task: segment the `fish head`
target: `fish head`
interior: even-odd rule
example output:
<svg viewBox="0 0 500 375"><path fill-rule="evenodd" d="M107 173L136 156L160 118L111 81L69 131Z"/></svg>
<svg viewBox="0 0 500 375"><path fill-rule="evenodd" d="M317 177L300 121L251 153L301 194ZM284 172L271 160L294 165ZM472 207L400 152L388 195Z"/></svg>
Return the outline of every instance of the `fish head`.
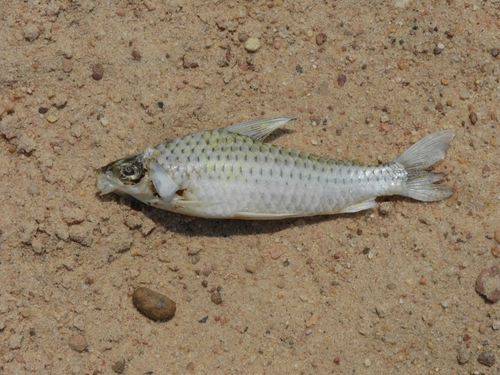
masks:
<svg viewBox="0 0 500 375"><path fill-rule="evenodd" d="M142 201L146 201L155 197L155 193L152 188L151 183L151 174L146 165L145 157L144 153L138 153L115 161L101 168L96 171L96 186L102 196L112 192L122 195L128 195L133 197Z"/></svg>

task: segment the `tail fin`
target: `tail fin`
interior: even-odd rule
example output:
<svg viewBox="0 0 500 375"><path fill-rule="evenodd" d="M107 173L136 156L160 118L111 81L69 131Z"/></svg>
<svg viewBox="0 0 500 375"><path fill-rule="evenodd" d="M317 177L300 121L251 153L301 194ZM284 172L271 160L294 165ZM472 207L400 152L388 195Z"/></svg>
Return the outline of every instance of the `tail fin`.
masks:
<svg viewBox="0 0 500 375"><path fill-rule="evenodd" d="M455 191L447 186L435 184L434 183L443 179L446 174L427 172L426 170L444 158L452 140L455 134L452 130L442 130L434 133L426 137L415 144L392 161L403 165L408 173L408 179L399 195L410 197L417 200L424 201L437 201L445 199L451 196Z"/></svg>

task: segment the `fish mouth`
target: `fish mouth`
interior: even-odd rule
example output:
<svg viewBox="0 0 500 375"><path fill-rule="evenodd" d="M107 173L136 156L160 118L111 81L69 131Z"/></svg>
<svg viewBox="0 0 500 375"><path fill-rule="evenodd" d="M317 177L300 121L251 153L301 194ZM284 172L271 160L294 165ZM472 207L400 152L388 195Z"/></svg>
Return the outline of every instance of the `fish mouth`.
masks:
<svg viewBox="0 0 500 375"><path fill-rule="evenodd" d="M97 170L95 175L96 177L96 186L101 196L112 192L116 190L116 186L112 182L107 174L108 171L106 171L102 168L98 170Z"/></svg>

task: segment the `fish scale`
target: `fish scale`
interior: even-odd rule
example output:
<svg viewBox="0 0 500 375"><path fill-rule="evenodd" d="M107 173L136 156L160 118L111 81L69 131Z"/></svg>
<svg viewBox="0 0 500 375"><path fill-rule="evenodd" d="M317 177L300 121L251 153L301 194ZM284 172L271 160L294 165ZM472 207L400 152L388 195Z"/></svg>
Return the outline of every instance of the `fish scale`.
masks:
<svg viewBox="0 0 500 375"><path fill-rule="evenodd" d="M405 174L395 175L390 173L391 169L384 167L376 167L345 161L332 160L278 146L255 141L251 138L224 131L215 130L194 134L190 136L173 140L158 148L159 153L158 162L184 193L192 200L218 203L202 208L204 215L216 217L229 215L234 212L254 212L278 214L286 214L293 213L298 216L308 216L312 214L336 213L352 203L374 195L386 195L391 187L379 182L391 178L393 188L397 188L403 180ZM364 189L355 188L362 185Z"/></svg>
<svg viewBox="0 0 500 375"><path fill-rule="evenodd" d="M113 191L131 196L153 206L189 215L211 218L269 219L353 212L375 207L375 197L389 195L402 195L425 201L441 200L451 195L453 190L434 182L441 180L445 175L425 171L433 164L443 159L454 135L453 131L443 131L432 134L414 145L398 157L382 165L372 166L353 161L345 161L330 159L263 142L268 134L292 119L282 117L237 124L224 128L196 133L173 139L156 147L117 161L102 168L97 172L97 187L103 194Z"/></svg>

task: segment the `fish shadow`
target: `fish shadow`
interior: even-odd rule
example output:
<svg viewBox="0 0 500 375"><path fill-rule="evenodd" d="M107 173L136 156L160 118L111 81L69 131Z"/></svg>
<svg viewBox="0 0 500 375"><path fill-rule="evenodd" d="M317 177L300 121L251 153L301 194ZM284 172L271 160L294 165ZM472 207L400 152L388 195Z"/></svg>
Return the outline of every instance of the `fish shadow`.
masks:
<svg viewBox="0 0 500 375"><path fill-rule="evenodd" d="M369 210L352 213L329 215L322 215L272 220L249 220L227 219L198 218L170 212L149 206L131 197L118 197L110 199L117 199L119 204L125 204L132 210L141 213L150 219L159 227L166 231L173 232L191 237L216 237L247 236L259 234L269 234L276 233L294 227L305 227L333 220L341 220L347 218L352 218L355 220L360 220L364 217L373 213L373 210ZM99 197L102 199L109 199L111 198Z"/></svg>

